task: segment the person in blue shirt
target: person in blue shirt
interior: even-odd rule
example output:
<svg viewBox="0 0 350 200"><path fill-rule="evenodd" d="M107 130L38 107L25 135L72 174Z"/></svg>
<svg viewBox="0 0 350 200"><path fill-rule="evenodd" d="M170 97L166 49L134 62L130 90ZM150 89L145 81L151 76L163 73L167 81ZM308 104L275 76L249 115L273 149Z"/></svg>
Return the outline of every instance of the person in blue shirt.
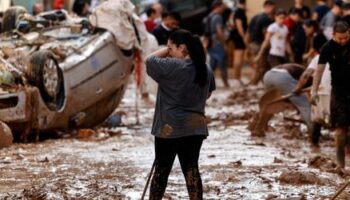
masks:
<svg viewBox="0 0 350 200"><path fill-rule="evenodd" d="M208 46L208 52L210 55L210 65L213 71L218 67L220 68L221 72L221 76L223 83L225 87L229 87L228 76L228 70L226 64L226 41L225 37L224 32L225 25L223 15L225 11L226 6L222 0L214 0L211 6L212 10L206 18L206 23L205 30L206 34L208 34L210 38L210 46Z"/></svg>
<svg viewBox="0 0 350 200"><path fill-rule="evenodd" d="M326 2L326 0L318 0L317 3L317 4L314 8L313 14L312 15L312 19L318 22L319 24L321 20L330 10L330 9Z"/></svg>

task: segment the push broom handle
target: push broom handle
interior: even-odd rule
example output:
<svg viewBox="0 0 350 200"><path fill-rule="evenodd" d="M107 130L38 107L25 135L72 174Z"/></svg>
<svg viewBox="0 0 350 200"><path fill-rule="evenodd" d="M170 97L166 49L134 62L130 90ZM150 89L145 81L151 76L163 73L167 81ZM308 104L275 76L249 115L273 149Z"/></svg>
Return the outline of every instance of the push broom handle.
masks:
<svg viewBox="0 0 350 200"><path fill-rule="evenodd" d="M346 188L350 183L350 181L348 181L345 185L340 188L337 192L331 199L331 200L335 200Z"/></svg>

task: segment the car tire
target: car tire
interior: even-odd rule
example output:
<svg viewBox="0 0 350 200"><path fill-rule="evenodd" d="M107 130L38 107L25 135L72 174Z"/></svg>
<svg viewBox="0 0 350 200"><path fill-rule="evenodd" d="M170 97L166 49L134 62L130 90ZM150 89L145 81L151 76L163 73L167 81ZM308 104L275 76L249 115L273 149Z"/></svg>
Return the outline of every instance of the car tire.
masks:
<svg viewBox="0 0 350 200"><path fill-rule="evenodd" d="M0 149L3 148L11 146L13 142L13 135L11 130L9 126L5 123L1 121L0 122Z"/></svg>
<svg viewBox="0 0 350 200"><path fill-rule="evenodd" d="M64 85L63 74L62 70L59 66L57 61L54 56L50 51L45 50L43 51L34 52L31 57L30 62L30 66L28 70L28 78L30 83L35 86L39 88L42 98L50 109L55 110L60 109L63 103L64 99Z"/></svg>
<svg viewBox="0 0 350 200"><path fill-rule="evenodd" d="M8 32L14 29L16 29L16 27L18 19L19 16L24 14L27 13L26 9L22 7L18 6L14 6L16 7L12 7L6 10L3 17L2 28L2 32Z"/></svg>

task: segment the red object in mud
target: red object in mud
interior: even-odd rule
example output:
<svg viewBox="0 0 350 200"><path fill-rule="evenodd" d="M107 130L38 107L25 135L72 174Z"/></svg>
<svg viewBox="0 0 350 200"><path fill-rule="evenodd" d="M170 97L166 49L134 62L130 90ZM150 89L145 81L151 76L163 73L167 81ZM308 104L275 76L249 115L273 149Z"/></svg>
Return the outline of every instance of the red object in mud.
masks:
<svg viewBox="0 0 350 200"><path fill-rule="evenodd" d="M249 66L251 66L251 68L255 69L256 67L256 63L253 63Z"/></svg>

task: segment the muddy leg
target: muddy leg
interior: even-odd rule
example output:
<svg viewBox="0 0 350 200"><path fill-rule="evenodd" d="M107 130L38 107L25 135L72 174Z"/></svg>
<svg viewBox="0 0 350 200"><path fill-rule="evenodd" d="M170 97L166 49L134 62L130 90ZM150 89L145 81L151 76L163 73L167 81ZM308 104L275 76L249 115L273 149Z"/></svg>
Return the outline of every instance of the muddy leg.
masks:
<svg viewBox="0 0 350 200"><path fill-rule="evenodd" d="M252 118L252 119L249 123L247 129L251 131L254 131L255 128L258 120L259 118L259 113L255 113L253 117Z"/></svg>
<svg viewBox="0 0 350 200"><path fill-rule="evenodd" d="M252 132L252 136L256 136L261 137L265 136L265 131L267 128L269 120L271 119L273 115L268 113L267 113L265 109L263 109L260 113L257 121L255 127Z"/></svg>
<svg viewBox="0 0 350 200"><path fill-rule="evenodd" d="M203 198L203 189L201 177L199 171L198 166L194 166L196 167L189 168L184 172L183 172L185 177L187 189L189 194L189 199L192 200L202 200Z"/></svg>
<svg viewBox="0 0 350 200"><path fill-rule="evenodd" d="M308 132L310 132L310 136L311 142L313 145L318 146L319 144L319 139L321 135L321 126L322 128L321 124L317 123L312 123L312 127L310 131Z"/></svg>
<svg viewBox="0 0 350 200"><path fill-rule="evenodd" d="M149 199L152 200L161 200L165 192L169 175L174 161L176 156L176 152L174 146L175 148L177 139L164 139L156 137L155 140L155 171L152 178L150 189L150 195Z"/></svg>
<svg viewBox="0 0 350 200"><path fill-rule="evenodd" d="M241 79L241 73L244 57L244 52L246 51L239 49L235 50L234 49L233 58L234 56L233 65L233 78L239 80Z"/></svg>
<svg viewBox="0 0 350 200"><path fill-rule="evenodd" d="M228 88L229 87L228 78L228 73L226 68L222 69L221 70L221 77L225 87Z"/></svg>
<svg viewBox="0 0 350 200"><path fill-rule="evenodd" d="M261 81L264 76L265 73L269 70L269 66L267 62L267 59L268 51L265 50L263 54L261 59L256 63L256 69L254 73L253 77L250 83L250 84L255 85L256 85Z"/></svg>
<svg viewBox="0 0 350 200"><path fill-rule="evenodd" d="M160 166L156 164L155 170L151 183L150 191L150 195L149 199L152 200L161 200L165 192L167 184L169 173L170 175L171 167L173 166Z"/></svg>
<svg viewBox="0 0 350 200"><path fill-rule="evenodd" d="M340 167L344 168L345 166L345 154L346 140L347 128L336 128L335 131L335 136L336 148L336 152L337 162Z"/></svg>
<svg viewBox="0 0 350 200"><path fill-rule="evenodd" d="M182 171L184 175L186 182L187 189L189 194L189 200L203 200L203 189L202 182L198 167L198 161L201 147L203 140L203 136L192 136L184 138L178 147L178 155Z"/></svg>

